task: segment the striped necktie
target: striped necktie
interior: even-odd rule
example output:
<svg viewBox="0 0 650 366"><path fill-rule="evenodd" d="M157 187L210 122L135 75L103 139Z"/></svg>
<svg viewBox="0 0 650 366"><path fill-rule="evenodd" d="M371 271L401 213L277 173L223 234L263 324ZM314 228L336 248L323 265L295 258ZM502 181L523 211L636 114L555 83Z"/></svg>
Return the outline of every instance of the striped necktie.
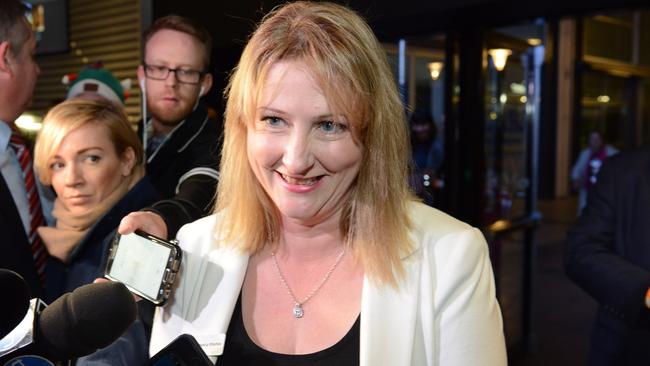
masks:
<svg viewBox="0 0 650 366"><path fill-rule="evenodd" d="M47 253L40 237L37 232L37 228L44 225L44 219L32 165L32 161L29 150L24 140L17 130L12 130L12 134L10 140L10 145L18 158L21 168L27 194L29 205L30 222L29 233L30 250L42 285L44 285L45 276L44 276L47 257Z"/></svg>

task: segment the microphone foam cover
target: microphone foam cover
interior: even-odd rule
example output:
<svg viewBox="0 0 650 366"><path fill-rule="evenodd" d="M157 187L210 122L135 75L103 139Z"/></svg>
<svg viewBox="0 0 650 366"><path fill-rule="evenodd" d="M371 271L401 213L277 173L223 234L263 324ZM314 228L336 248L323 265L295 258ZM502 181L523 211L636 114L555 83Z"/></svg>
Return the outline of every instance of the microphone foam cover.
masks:
<svg viewBox="0 0 650 366"><path fill-rule="evenodd" d="M0 303L0 315L2 319L0 322L0 339L5 337L8 334L22 321L26 314L29 307L30 296L29 289L26 283L20 275L8 269L0 269L0 288L3 293L7 294Z"/></svg>
<svg viewBox="0 0 650 366"><path fill-rule="evenodd" d="M102 282L82 286L69 293L63 295L47 307L37 319L35 326L35 343L41 351L54 360L64 360L84 356L109 345L122 335L135 320L137 315L137 307L132 294L123 284L115 282Z"/></svg>

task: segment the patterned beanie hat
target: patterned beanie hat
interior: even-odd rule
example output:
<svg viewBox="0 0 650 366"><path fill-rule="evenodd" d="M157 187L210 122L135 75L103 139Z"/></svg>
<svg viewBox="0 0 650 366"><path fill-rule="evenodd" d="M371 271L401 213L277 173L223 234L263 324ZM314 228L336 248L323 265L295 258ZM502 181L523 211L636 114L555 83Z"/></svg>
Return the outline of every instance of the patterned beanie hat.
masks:
<svg viewBox="0 0 650 366"><path fill-rule="evenodd" d="M64 76L62 80L63 84L70 85L66 97L67 100L86 92L95 93L113 102L123 104L128 95L127 91L130 87L130 79L126 79L120 82L113 76L111 72L100 67L91 67L83 69L79 74L69 74Z"/></svg>

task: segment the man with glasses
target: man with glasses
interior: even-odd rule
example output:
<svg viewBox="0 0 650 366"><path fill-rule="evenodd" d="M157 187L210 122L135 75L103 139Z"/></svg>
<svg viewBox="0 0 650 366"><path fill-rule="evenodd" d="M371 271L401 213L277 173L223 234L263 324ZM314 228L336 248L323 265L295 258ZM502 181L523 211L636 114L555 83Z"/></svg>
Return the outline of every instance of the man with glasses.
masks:
<svg viewBox="0 0 650 366"><path fill-rule="evenodd" d="M132 213L124 219L119 230L123 234L138 229L166 238L173 238L182 225L204 216L210 212L218 178L220 124L208 117L207 109L199 100L212 87L212 75L208 72L212 42L210 34L200 25L189 19L173 15L157 19L145 35L144 62L138 67L138 77L150 119L140 126L146 153L146 172L163 199L144 211Z"/></svg>

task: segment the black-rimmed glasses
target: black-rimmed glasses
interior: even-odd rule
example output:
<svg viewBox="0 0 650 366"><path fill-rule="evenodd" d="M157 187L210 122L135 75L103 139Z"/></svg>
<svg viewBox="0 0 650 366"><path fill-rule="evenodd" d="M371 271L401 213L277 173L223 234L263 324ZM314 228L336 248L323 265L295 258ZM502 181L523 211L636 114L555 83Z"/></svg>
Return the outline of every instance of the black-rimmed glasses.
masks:
<svg viewBox="0 0 650 366"><path fill-rule="evenodd" d="M146 77L156 80L166 80L171 72L173 72L178 82L182 83L191 84L196 84L200 82L202 78L207 72L190 69L183 69L179 68L173 69L165 66L144 64L144 68Z"/></svg>

